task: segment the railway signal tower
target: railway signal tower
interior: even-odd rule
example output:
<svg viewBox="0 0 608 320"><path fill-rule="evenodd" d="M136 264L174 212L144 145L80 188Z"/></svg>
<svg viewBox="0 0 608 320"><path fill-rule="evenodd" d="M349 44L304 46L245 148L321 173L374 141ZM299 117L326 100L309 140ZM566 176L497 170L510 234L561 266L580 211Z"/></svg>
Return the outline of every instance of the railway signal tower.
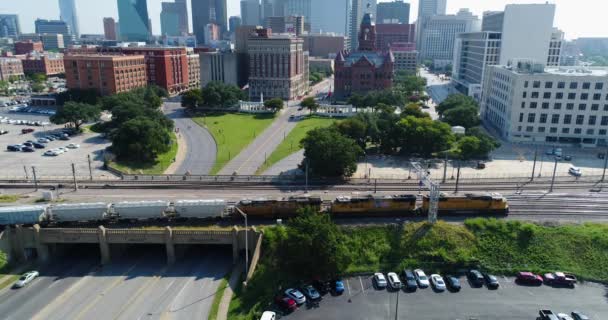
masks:
<svg viewBox="0 0 608 320"><path fill-rule="evenodd" d="M434 225L437 221L438 205L440 194L440 184L432 181L428 172L422 168L422 166L417 162L412 162L411 165L416 170L419 181L426 186L429 190L429 201L430 199L428 214L428 221Z"/></svg>

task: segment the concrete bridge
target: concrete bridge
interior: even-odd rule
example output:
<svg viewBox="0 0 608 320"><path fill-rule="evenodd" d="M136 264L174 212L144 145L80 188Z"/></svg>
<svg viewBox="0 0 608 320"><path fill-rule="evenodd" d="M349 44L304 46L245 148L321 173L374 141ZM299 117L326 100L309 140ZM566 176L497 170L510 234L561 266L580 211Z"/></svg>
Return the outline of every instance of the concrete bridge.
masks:
<svg viewBox="0 0 608 320"><path fill-rule="evenodd" d="M117 229L100 226L96 228L43 228L38 225L31 227L17 226L5 229L0 236L0 249L9 254L9 258L18 261L24 261L28 259L29 253L35 252L36 257L42 262L47 262L54 247L60 244L98 244L102 265L111 262L111 253L110 246L120 248L132 244L164 245L166 249L167 260L168 264L174 264L176 257L176 250L182 245L219 245L232 246L233 262L237 261L240 251L245 250L247 243L250 251L255 249L254 256L259 256L259 249L263 235L252 227L247 233L245 229L240 229L235 226L230 230L197 230L175 229L168 227L161 229ZM248 242L244 239L249 236Z"/></svg>

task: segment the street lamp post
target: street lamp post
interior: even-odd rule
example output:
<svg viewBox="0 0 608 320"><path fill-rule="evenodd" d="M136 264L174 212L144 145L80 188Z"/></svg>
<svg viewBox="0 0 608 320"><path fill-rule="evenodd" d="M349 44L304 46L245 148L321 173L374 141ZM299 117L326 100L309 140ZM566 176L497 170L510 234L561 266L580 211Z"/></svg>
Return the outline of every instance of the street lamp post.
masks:
<svg viewBox="0 0 608 320"><path fill-rule="evenodd" d="M557 164L558 160L556 156L555 158L555 162L554 166L553 175L549 192L553 192L553 188L556 174Z"/></svg>
<svg viewBox="0 0 608 320"><path fill-rule="evenodd" d="M608 164L608 148L607 151L604 157L605 162L604 163L604 167L601 182L603 183L605 179L606 171Z"/></svg>

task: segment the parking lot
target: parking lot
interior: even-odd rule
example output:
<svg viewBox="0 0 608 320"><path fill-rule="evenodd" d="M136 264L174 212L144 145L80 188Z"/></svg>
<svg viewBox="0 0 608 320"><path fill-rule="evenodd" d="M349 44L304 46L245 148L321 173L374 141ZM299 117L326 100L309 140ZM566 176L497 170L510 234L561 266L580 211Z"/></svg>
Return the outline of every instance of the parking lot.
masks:
<svg viewBox="0 0 608 320"><path fill-rule="evenodd" d="M88 156L90 156L92 173L98 177L102 176L111 177L112 175L101 169L103 165L103 150L110 145L108 141L103 139L94 133L89 133L73 136L67 141L57 140L48 142L44 149L36 149L32 152L15 152L7 151L7 145L22 144L29 140L36 141L40 138L59 132L64 126L50 124L42 126L13 124L2 122L0 126L0 130L9 132L0 136L0 164L1 170L0 177L17 177L22 178L26 175L24 167L27 169L30 179L32 175L32 167L36 167L36 173L38 177L72 176L71 164L74 163L77 175L82 176L89 176L89 167ZM36 113L22 113L10 112L8 108L0 108L0 117L6 117L12 120L36 121L49 123L49 116ZM70 149L66 152L57 156L44 156L45 151L62 147L64 148L71 143L79 145L78 149ZM35 129L32 133L23 134L21 130L28 128Z"/></svg>
<svg viewBox="0 0 608 320"><path fill-rule="evenodd" d="M516 285L513 278L499 277L500 289L492 290L485 287L475 288L469 285L465 277L461 277L462 288L461 292L436 292L431 288L419 289L415 292L378 290L374 288L371 275L344 279L346 289L343 295L339 296L326 295L317 306L302 306L291 314L282 317L286 319L384 319L445 320L527 320L536 319L539 309L550 309L557 313L569 313L575 310L579 310L595 320L608 319L608 286L594 283L579 283L574 289L566 288L555 288L544 285L539 287Z"/></svg>

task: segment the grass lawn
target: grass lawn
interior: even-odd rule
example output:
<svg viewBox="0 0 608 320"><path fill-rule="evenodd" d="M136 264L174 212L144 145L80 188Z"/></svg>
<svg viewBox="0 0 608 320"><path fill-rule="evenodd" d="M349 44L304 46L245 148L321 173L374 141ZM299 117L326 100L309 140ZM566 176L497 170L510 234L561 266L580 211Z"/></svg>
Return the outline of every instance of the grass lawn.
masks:
<svg viewBox="0 0 608 320"><path fill-rule="evenodd" d="M17 201L18 199L19 201L20 196L16 195L0 195L0 203L12 203Z"/></svg>
<svg viewBox="0 0 608 320"><path fill-rule="evenodd" d="M540 273L559 271L573 272L580 280L608 281L608 224L595 224L591 223L553 226L540 225L526 222L479 218L467 220L464 225L442 222L432 225L425 222L409 223L399 226L341 227L344 247L348 248L349 264L340 272L344 275L361 272L370 273L380 271L387 272L401 270L405 268L422 268L428 273L445 273L473 267L500 275L512 275L519 271L529 271ZM264 228L262 256L247 290L237 290L229 308L229 319L257 319L270 304L279 287L285 288L302 280L289 273L281 266L281 253L279 235L285 234L285 225Z"/></svg>
<svg viewBox="0 0 608 320"><path fill-rule="evenodd" d="M274 115L270 114L256 115L252 114L220 113L214 113L192 118L199 125L207 128L214 137L218 147L216 161L210 174L217 174L229 161L235 157L274 121Z"/></svg>
<svg viewBox="0 0 608 320"><path fill-rule="evenodd" d="M231 275L231 271L224 276L219 285L214 297L210 310L208 318L208 320L215 320L217 319L217 315L219 308L220 303L225 290L228 287L229 283L228 283Z"/></svg>
<svg viewBox="0 0 608 320"><path fill-rule="evenodd" d="M177 138L173 132L171 134L172 143L169 151L163 154L158 155L155 163L124 162L114 162L110 163L110 166L124 173L129 174L163 174L168 167L173 163L173 160L176 156L178 148Z"/></svg>
<svg viewBox="0 0 608 320"><path fill-rule="evenodd" d="M305 119L300 121L268 158L266 163L259 168L256 172L256 174L261 174L276 163L301 149L300 142L306 135L310 131L317 128L327 127L337 121L336 119L314 116L310 116Z"/></svg>

